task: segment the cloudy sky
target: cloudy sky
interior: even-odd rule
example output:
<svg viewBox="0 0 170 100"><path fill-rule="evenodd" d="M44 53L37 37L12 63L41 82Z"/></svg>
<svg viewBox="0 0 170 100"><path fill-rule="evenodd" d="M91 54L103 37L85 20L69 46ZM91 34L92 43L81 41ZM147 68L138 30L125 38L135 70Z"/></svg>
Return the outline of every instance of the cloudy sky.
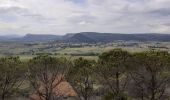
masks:
<svg viewBox="0 0 170 100"><path fill-rule="evenodd" d="M11 34L16 34L23 35L28 33L39 34L61 34L77 32L91 31L96 32L129 33L140 33L144 32L165 33L170 33L170 0L0 0L0 35Z"/></svg>

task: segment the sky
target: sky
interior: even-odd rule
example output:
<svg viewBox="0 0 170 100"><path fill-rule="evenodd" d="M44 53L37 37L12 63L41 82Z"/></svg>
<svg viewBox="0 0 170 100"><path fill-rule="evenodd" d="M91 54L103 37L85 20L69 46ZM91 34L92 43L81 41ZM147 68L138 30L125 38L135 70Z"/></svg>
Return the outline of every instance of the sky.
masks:
<svg viewBox="0 0 170 100"><path fill-rule="evenodd" d="M170 33L170 0L0 0L0 35L6 35L11 34L24 35L28 33L37 34L57 34L59 35L67 33L87 32L96 32L119 33Z"/></svg>

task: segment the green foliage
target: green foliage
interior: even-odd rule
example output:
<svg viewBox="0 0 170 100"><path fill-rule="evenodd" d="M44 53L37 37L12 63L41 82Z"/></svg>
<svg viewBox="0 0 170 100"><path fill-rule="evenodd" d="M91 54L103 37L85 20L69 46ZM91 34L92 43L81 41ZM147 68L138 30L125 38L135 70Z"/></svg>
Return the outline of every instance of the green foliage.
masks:
<svg viewBox="0 0 170 100"><path fill-rule="evenodd" d="M106 52L99 56L99 58L97 66L95 69L96 69L96 73L103 79L99 79L106 89L107 87L109 91L113 94L115 98L119 98L120 98L122 93L123 95L126 87L126 86L128 78L127 70L128 68L128 60L130 59L131 55L126 51L124 51L120 49L114 49L114 50L107 52ZM119 100L121 99L117 99Z"/></svg>
<svg viewBox="0 0 170 100"><path fill-rule="evenodd" d="M29 71L30 69L32 74L33 73L37 74L38 72L43 73L45 71L49 71L52 75L52 73L56 73L56 71L59 71L61 74L63 71L66 72L68 68L70 63L67 59L63 58L58 58L47 55L42 55L35 57L28 62Z"/></svg>
<svg viewBox="0 0 170 100"><path fill-rule="evenodd" d="M104 100L129 100L127 96L123 94L121 94L119 99L116 99L115 95L109 92L109 93L104 96L103 99Z"/></svg>
<svg viewBox="0 0 170 100"><path fill-rule="evenodd" d="M113 73L117 72L121 73L119 74L126 72L127 68L128 70L129 64L128 66L129 60L130 59L132 55L128 52L121 49L114 49L108 52L105 52L101 55L99 57L98 64L97 66L98 72L104 72L103 75L104 73L108 76L106 77L113 77L116 75Z"/></svg>
<svg viewBox="0 0 170 100"><path fill-rule="evenodd" d="M25 72L24 68L22 68L20 59L18 58L20 57L10 57L6 58L0 58L0 95L2 100L4 100L7 96L15 93L21 84L24 76L24 72Z"/></svg>
<svg viewBox="0 0 170 100"><path fill-rule="evenodd" d="M40 55L33 58L29 60L24 60L20 61L19 57L10 57L0 58L0 95L2 100L6 97L16 95L16 93L21 93L21 95L25 95L29 96L29 93L37 93L41 96L49 100L55 96L53 90L59 83L63 81L67 81L71 84L73 88L77 93L80 99L87 100L91 99L92 96L100 96L104 100L133 100L131 99L140 100L167 100L169 94L168 90L169 86L170 78L169 79L170 73L170 53L163 51L150 51L135 53L130 53L127 51L120 49L114 49L107 52L102 53L99 57L99 59L95 59L97 63L93 60L85 59L85 57L76 59L78 56L73 59L59 58L59 56L55 57L46 53ZM27 78L23 77L27 74ZM28 88L30 84L32 88ZM24 80L24 85L21 85ZM58 94L57 97L61 97Z"/></svg>
<svg viewBox="0 0 170 100"><path fill-rule="evenodd" d="M109 61L113 63L117 63L121 61L122 60L124 60L129 57L130 53L129 55L129 52L126 51L121 49L114 49L108 52L105 52L101 55L98 57L104 61L108 61L109 63Z"/></svg>
<svg viewBox="0 0 170 100"><path fill-rule="evenodd" d="M79 95L80 96L84 98L86 100L88 100L91 95L93 95L93 84L94 86L93 77L93 72L92 68L94 67L95 61L87 60L88 59L78 58L80 59L76 59L74 62L74 66L70 69L69 76L69 78L68 79L70 83L71 83L73 87Z"/></svg>
<svg viewBox="0 0 170 100"><path fill-rule="evenodd" d="M68 71L70 64L66 59L62 58L57 58L46 55L42 55L40 56L35 57L28 62L28 70L29 70L27 74L28 79L31 85L35 92L36 91L37 91L37 95L40 95L40 97L45 99L46 100L50 100L56 96L54 95L56 90L55 89L60 83L64 81ZM59 93L56 97L60 97Z"/></svg>
<svg viewBox="0 0 170 100"><path fill-rule="evenodd" d="M166 89L168 84L169 78L169 58L170 56L168 52L158 51L152 51L148 52L143 52L134 54L133 63L132 68L133 68L130 73L131 73L131 77L133 80L134 84L133 91L137 98L142 98L142 100L146 98L148 98L151 100L156 100L161 99L166 97Z"/></svg>

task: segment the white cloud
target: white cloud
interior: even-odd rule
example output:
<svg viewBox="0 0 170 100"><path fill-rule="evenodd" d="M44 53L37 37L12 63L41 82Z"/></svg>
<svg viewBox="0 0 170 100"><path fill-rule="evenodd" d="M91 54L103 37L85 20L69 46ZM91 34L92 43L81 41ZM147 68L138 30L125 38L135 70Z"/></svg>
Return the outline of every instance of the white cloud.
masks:
<svg viewBox="0 0 170 100"><path fill-rule="evenodd" d="M5 33L25 34L28 33L61 34L73 32L89 31L106 32L116 32L131 33L140 32L138 33L145 32L165 32L170 33L170 25L165 23L170 23L170 0L0 0L0 34Z"/></svg>

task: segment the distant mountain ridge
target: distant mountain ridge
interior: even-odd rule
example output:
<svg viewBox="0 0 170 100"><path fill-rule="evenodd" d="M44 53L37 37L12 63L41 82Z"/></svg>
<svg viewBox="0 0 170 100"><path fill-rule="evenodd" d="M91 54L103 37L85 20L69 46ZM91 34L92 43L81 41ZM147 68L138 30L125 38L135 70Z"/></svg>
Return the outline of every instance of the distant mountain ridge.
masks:
<svg viewBox="0 0 170 100"><path fill-rule="evenodd" d="M0 36L0 41L12 41L29 42L43 42L58 41L63 42L80 43L84 43L101 42L106 42L121 41L119 40L126 41L159 41L170 42L170 34L161 34L151 33L131 34L112 33L106 33L88 32L82 32L80 33L70 33L62 36L58 35L39 34L28 34L22 37L12 36Z"/></svg>
<svg viewBox="0 0 170 100"><path fill-rule="evenodd" d="M129 34L113 33L105 33L89 32L80 32L82 33L77 33L75 34L71 37L66 39L65 42L69 41L70 42L106 42L121 41L119 40L126 41L170 41L170 34L163 34L149 33L133 34Z"/></svg>
<svg viewBox="0 0 170 100"><path fill-rule="evenodd" d="M63 41L66 42L80 42L83 43L81 42L86 43L95 42L94 39L92 39L84 34L75 34L70 37L68 38L63 38Z"/></svg>
<svg viewBox="0 0 170 100"><path fill-rule="evenodd" d="M56 40L61 39L62 36L57 35L53 35L41 34L28 34L23 37L21 39L20 37L21 41L52 41Z"/></svg>
<svg viewBox="0 0 170 100"><path fill-rule="evenodd" d="M0 37L0 41L6 41L16 38L20 38L21 36L13 34L11 35L1 35Z"/></svg>
<svg viewBox="0 0 170 100"><path fill-rule="evenodd" d="M17 37L6 40L8 41L12 41L25 42L46 42L58 40L62 38L62 36L56 35L41 34L26 34L25 36L21 37Z"/></svg>

